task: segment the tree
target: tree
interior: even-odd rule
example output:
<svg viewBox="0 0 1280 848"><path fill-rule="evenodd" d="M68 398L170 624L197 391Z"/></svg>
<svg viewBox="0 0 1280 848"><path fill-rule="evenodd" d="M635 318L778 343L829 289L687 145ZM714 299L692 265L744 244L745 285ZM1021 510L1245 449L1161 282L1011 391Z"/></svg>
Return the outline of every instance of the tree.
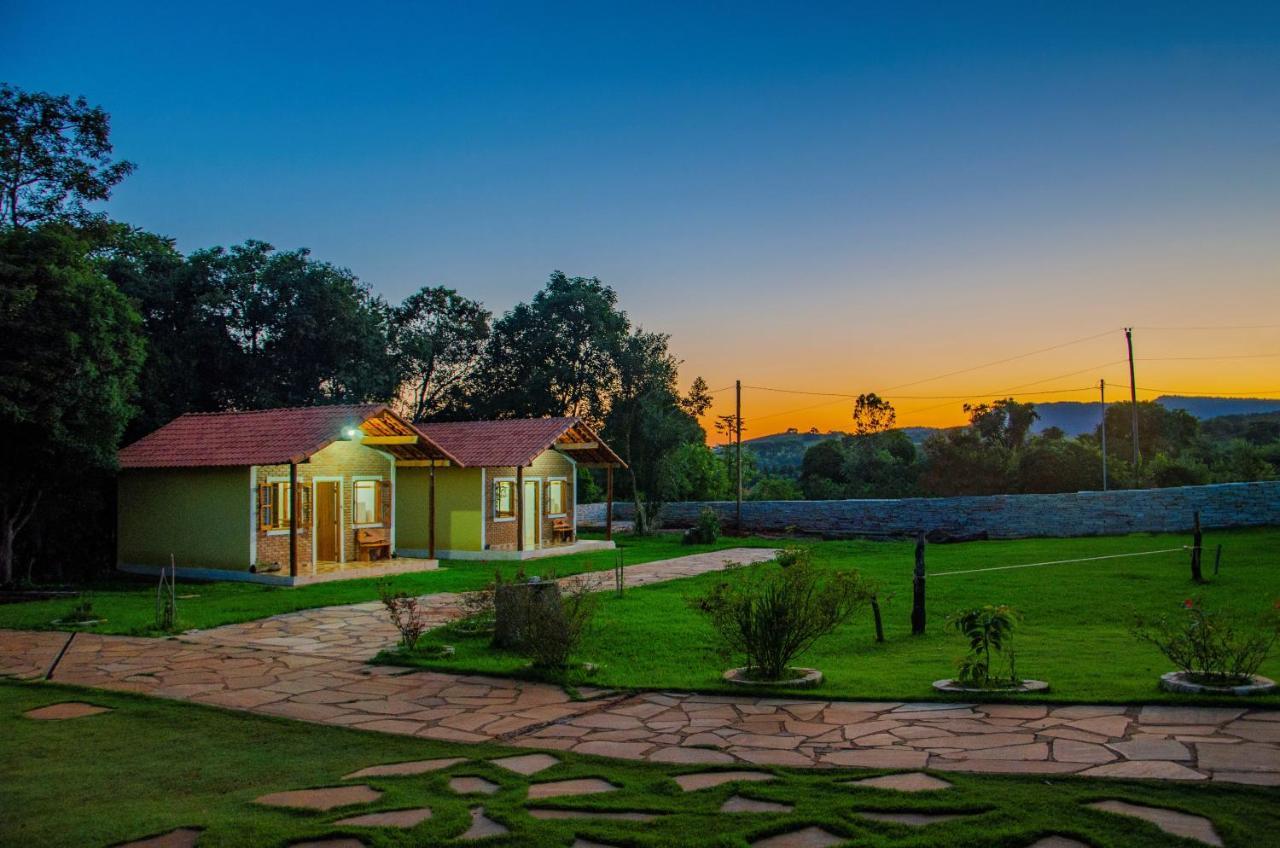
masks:
<svg viewBox="0 0 1280 848"><path fill-rule="evenodd" d="M111 161L110 116L99 107L90 107L84 98L25 91L0 82L0 219L14 229L56 219L82 222L90 217L84 204L108 199L113 188L136 168L128 161Z"/></svg>
<svg viewBox="0 0 1280 848"><path fill-rule="evenodd" d="M890 402L881 398L875 393L859 394L852 414L856 436L878 433L892 428L896 422L896 412Z"/></svg>
<svg viewBox="0 0 1280 848"><path fill-rule="evenodd" d="M1051 436L1046 433L1034 438L1019 453L1017 459L1018 490L1024 493L1048 493L1098 490L1102 488L1102 475L1101 454L1097 448L1077 440Z"/></svg>
<svg viewBox="0 0 1280 848"><path fill-rule="evenodd" d="M845 470L847 457L842 443L836 439L828 439L816 443L805 451L801 466L801 485L806 497L810 499L826 499L843 498L846 483Z"/></svg>
<svg viewBox="0 0 1280 848"><path fill-rule="evenodd" d="M696 376L692 383L689 392L681 401L681 406L687 413L696 418L703 416L712 404L713 399L707 383L701 376Z"/></svg>
<svg viewBox="0 0 1280 848"><path fill-rule="evenodd" d="M425 419L449 407L461 405L461 395L480 366L485 345L490 335L490 312L479 303L459 295L457 291L443 287L424 287L409 297L399 306L391 310L391 348L401 379L399 396L402 407L412 421Z"/></svg>
<svg viewBox="0 0 1280 848"><path fill-rule="evenodd" d="M739 418L733 414L716 416L713 426L717 434L725 439L724 443L727 448L734 445L738 437ZM744 419L741 424L741 431L746 433L747 427Z"/></svg>
<svg viewBox="0 0 1280 848"><path fill-rule="evenodd" d="M597 278L569 277L557 270L530 303L521 303L495 322L480 371L468 400L476 417L535 417L551 415L578 416L595 426L603 420L619 379L617 365L620 348L630 331L630 320L617 306L617 293Z"/></svg>
<svg viewBox="0 0 1280 848"><path fill-rule="evenodd" d="M92 263L89 244L70 227L52 224L30 229L16 228L0 235L0 424L5 435L0 446L0 583L13 582L19 537L31 520L42 499L61 486L75 486L92 470L114 468L117 444L133 409L129 402L145 352L139 318L127 300Z"/></svg>
<svg viewBox="0 0 1280 848"><path fill-rule="evenodd" d="M988 440L976 427L964 427L937 433L929 437L924 444L926 459L921 477L921 486L927 494L938 496L1000 494L1013 491L1016 484L1015 471L1016 453L1004 444L1003 439Z"/></svg>
<svg viewBox="0 0 1280 848"><path fill-rule="evenodd" d="M998 444L1010 450L1016 450L1023 445L1035 420L1039 418L1033 403L1020 403L1010 397L992 402L973 405L967 403L963 405L964 411L970 415L970 427L974 429L984 442L991 444Z"/></svg>
<svg viewBox="0 0 1280 848"><path fill-rule="evenodd" d="M845 460L841 475L845 481L845 498L903 498L918 494L919 467L916 462L917 452L909 437L900 431L884 431L845 440L844 449Z"/></svg>

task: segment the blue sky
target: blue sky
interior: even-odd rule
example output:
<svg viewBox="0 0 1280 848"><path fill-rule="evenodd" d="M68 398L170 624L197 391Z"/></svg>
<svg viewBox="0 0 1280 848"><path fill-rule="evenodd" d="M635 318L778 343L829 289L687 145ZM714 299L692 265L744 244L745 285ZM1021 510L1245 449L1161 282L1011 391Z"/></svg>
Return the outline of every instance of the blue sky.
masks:
<svg viewBox="0 0 1280 848"><path fill-rule="evenodd" d="M448 283L500 311L533 294L552 269L599 276L618 287L625 307L648 327L670 331L688 377L863 391L1130 323L1240 323L1280 314L1280 4L1142 4L1119 10L1048 5L646 4L627 8L602 4L53 4L3 1L0 77L26 88L82 94L112 113L117 152L140 166L108 207L120 219L175 237L183 250L258 238L348 266L393 302L424 284ZM927 388L975 390L1052 374L1111 355L1099 350ZM1205 349L1280 350L1280 336L1196 338ZM1232 388L1209 371L1166 376ZM1269 374L1244 371L1239 385L1259 389ZM1186 339L1150 340L1181 351Z"/></svg>

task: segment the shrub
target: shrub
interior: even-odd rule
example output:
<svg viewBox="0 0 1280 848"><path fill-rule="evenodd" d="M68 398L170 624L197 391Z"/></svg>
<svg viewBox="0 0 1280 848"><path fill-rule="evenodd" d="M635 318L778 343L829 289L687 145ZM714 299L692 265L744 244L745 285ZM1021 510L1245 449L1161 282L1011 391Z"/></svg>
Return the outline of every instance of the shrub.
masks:
<svg viewBox="0 0 1280 848"><path fill-rule="evenodd" d="M92 595L86 592L82 595L81 600L72 607L70 611L63 615L59 620L64 623L69 624L81 623L98 620L98 617L93 607Z"/></svg>
<svg viewBox="0 0 1280 848"><path fill-rule="evenodd" d="M691 600L692 606L709 617L728 655L745 655L748 674L762 680L779 680L785 676L793 660L852 616L871 597L867 585L857 571L835 572L823 582L805 558L786 567L773 568L767 565L749 569L735 567L705 594Z"/></svg>
<svg viewBox="0 0 1280 848"><path fill-rule="evenodd" d="M1173 663L1194 682L1209 685L1241 685L1251 680L1280 636L1280 617L1274 610L1260 621L1249 621L1240 616L1228 616L1219 611L1205 608L1199 598L1184 600L1180 613L1150 619L1136 617L1131 631L1136 637L1154 645Z"/></svg>
<svg viewBox="0 0 1280 848"><path fill-rule="evenodd" d="M518 649L537 669L560 670L567 667L591 629L597 602L589 580L576 578L560 585L557 591L545 593L523 593L529 605L525 616L524 636Z"/></svg>
<svg viewBox="0 0 1280 848"><path fill-rule="evenodd" d="M682 543L687 545L700 544L711 544L717 541L721 533L721 526L718 515L713 509L705 507L701 511L695 525L687 530L682 537Z"/></svg>
<svg viewBox="0 0 1280 848"><path fill-rule="evenodd" d="M420 603L418 598L403 592L393 592L388 581L383 580L378 584L379 598L387 611L392 623L400 633L403 647L408 651L412 651L423 633L428 629L427 624L426 611Z"/></svg>
<svg viewBox="0 0 1280 848"><path fill-rule="evenodd" d="M812 564L812 548L796 546L788 546L780 550L775 558L782 568L787 568L797 565L802 565L807 566Z"/></svg>
<svg viewBox="0 0 1280 848"><path fill-rule="evenodd" d="M949 619L949 625L963 635L969 642L969 654L958 661L958 681L965 686L994 687L1016 686L1021 682L1016 673L1016 659L1012 644L1013 629L1021 614L1007 605L987 605L955 612ZM1007 663L1008 677L997 676L993 664L993 652L1004 657Z"/></svg>

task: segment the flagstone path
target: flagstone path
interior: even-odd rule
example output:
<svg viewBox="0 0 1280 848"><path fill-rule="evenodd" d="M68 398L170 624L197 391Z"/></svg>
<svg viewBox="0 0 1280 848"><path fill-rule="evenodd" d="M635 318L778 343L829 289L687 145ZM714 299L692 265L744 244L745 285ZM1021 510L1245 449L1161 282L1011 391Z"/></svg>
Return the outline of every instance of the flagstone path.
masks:
<svg viewBox="0 0 1280 848"><path fill-rule="evenodd" d="M293 614L166 639L105 636L56 632L0 631L0 675L42 679L62 651L52 681L147 694L320 723L461 742L490 742L674 764L743 764L1012 773L1229 782L1280 785L1280 711L1240 707L1119 706L865 702L702 695L676 692L622 693L584 687L574 701L560 688L547 683L369 665L363 660L395 638L394 632L362 604ZM718 561L706 555L627 568L634 585L719 569L741 552L722 552Z"/></svg>

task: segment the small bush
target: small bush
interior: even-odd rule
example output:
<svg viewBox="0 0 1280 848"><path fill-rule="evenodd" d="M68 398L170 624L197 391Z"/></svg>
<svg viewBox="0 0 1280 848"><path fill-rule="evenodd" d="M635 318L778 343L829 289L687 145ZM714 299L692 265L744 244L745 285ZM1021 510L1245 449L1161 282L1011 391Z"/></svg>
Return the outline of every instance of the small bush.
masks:
<svg viewBox="0 0 1280 848"><path fill-rule="evenodd" d="M772 568L768 565L733 569L705 594L691 600L691 606L709 617L727 655L745 655L748 673L759 679L776 681L785 677L793 660L848 619L870 599L870 590L857 571L834 572L824 582L803 557L787 567Z"/></svg>
<svg viewBox="0 0 1280 848"><path fill-rule="evenodd" d="M701 511L695 525L685 531L682 537L682 543L686 545L703 544L712 544L717 541L722 531L718 515L712 508L704 507Z"/></svg>
<svg viewBox="0 0 1280 848"><path fill-rule="evenodd" d="M79 602L74 605L71 610L59 619L62 623L71 624L81 623L98 620L98 617L93 607L92 595L85 593Z"/></svg>
<svg viewBox="0 0 1280 848"><path fill-rule="evenodd" d="M405 650L412 651L427 628L426 612L416 597L403 592L393 592L388 581L383 580L378 584L379 598L387 611L391 621L401 635L401 643Z"/></svg>
<svg viewBox="0 0 1280 848"><path fill-rule="evenodd" d="M529 603L525 619L525 636L518 650L530 659L536 668L551 670L561 670L566 668L591 630L597 601L589 581L580 577L562 583L558 591L540 596L526 592Z"/></svg>
<svg viewBox="0 0 1280 848"><path fill-rule="evenodd" d="M1199 598L1185 600L1179 613L1149 619L1136 617L1132 627L1133 634L1139 639L1153 644L1173 663L1194 682L1206 685L1227 686L1249 683L1280 636L1280 617L1275 610L1259 621L1250 621L1241 616L1229 616L1219 611L1205 608Z"/></svg>
<svg viewBox="0 0 1280 848"><path fill-rule="evenodd" d="M782 568L787 568L797 565L808 566L812 564L813 555L811 547L789 546L780 550L775 558Z"/></svg>
<svg viewBox="0 0 1280 848"><path fill-rule="evenodd" d="M1012 644L1013 630L1021 615L1014 609L1005 605L988 605L959 611L950 617L948 624L969 641L969 654L958 661L958 681L965 686L1000 688L1019 685L1022 681L1017 677L1015 652ZM1008 671L1007 676L997 675L993 663L1002 656Z"/></svg>

